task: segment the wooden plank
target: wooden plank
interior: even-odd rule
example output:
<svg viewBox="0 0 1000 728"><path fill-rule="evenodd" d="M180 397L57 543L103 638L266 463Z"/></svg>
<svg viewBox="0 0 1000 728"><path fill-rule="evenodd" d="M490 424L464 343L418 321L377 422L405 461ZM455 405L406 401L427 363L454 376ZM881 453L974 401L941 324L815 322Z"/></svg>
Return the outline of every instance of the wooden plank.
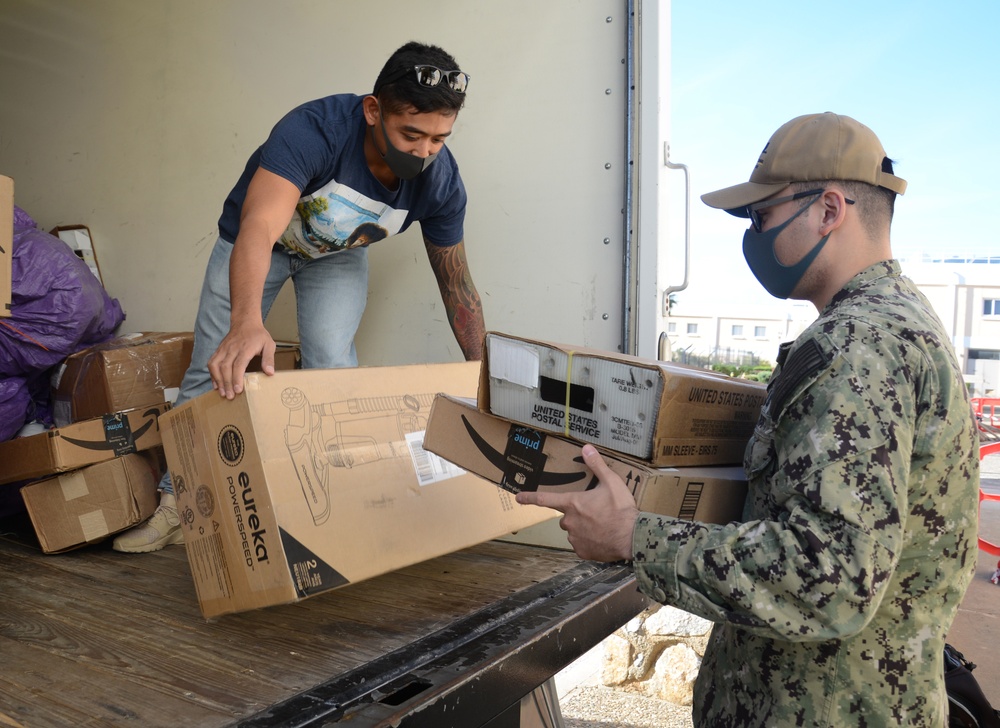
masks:
<svg viewBox="0 0 1000 728"><path fill-rule="evenodd" d="M296 603L208 620L201 618L183 546L143 555L118 554L107 543L60 555L43 555L26 537L0 535L0 573L4 574L0 607L0 715L33 728L72 725L226 725L406 645L513 592L547 578L578 562L573 554L494 541Z"/></svg>

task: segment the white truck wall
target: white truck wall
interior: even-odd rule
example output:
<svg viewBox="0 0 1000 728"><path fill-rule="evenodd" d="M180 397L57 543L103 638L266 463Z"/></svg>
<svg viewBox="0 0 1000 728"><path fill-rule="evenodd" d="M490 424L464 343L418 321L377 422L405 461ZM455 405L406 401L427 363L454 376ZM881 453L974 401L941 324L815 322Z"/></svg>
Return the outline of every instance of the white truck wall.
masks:
<svg viewBox="0 0 1000 728"><path fill-rule="evenodd" d="M473 79L450 146L458 158L470 196L466 228L468 256L490 329L615 350L621 341L623 202L625 178L626 3L615 0L548 0L365 2L342 0L85 0L4 0L0 18L0 172L16 179L16 202L45 228L78 223L90 226L107 288L128 313L122 330L190 330L222 203L249 156L280 116L299 103L334 92L368 92L382 64L393 50L410 39L437 43L453 54ZM361 362L373 365L460 359L416 225L405 234L370 247L372 273L368 306L358 339ZM296 338L293 296L284 291L267 322L276 338Z"/></svg>

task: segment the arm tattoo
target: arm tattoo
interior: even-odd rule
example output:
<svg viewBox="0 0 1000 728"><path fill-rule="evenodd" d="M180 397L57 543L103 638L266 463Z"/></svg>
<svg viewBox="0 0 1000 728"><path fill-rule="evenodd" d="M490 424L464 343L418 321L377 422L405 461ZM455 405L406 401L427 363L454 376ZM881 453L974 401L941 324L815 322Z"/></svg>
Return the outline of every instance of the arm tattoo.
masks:
<svg viewBox="0 0 1000 728"><path fill-rule="evenodd" d="M437 280L449 323L460 346L467 360L480 360L482 355L482 347L485 335L485 325L480 297L476 289L466 260L464 242L451 247L443 248L425 241L429 259Z"/></svg>

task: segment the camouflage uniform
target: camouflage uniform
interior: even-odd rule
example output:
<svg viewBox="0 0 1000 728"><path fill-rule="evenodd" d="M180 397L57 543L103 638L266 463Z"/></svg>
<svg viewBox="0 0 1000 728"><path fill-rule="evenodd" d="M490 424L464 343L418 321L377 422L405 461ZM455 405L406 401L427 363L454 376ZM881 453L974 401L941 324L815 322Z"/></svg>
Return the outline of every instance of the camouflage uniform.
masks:
<svg viewBox="0 0 1000 728"><path fill-rule="evenodd" d="M962 377L945 331L925 298L901 274L897 261L884 261L855 276L796 341L782 346L766 401L745 458L750 487L744 523L714 526L641 513L633 535L634 566L641 590L654 598L717 622L695 689L694 724L702 726L944 726L947 701L943 681L943 641L975 569L977 552L978 442Z"/></svg>

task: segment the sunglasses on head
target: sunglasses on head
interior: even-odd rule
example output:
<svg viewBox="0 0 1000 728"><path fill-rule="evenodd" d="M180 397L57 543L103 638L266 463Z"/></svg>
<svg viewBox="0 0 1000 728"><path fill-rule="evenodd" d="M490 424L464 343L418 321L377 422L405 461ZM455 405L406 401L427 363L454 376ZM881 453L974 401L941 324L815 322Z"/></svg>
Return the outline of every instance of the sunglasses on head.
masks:
<svg viewBox="0 0 1000 728"><path fill-rule="evenodd" d="M383 82L383 86L393 83L401 79L411 72L415 72L415 78L418 84L431 88L438 86L443 82L452 90L459 94L465 94L470 78L468 74L459 70L444 70L431 65L420 64L406 69Z"/></svg>
<svg viewBox="0 0 1000 728"><path fill-rule="evenodd" d="M459 70L445 70L429 65L418 65L414 67L416 74L417 82L423 86L434 87L445 81L450 88L457 93L465 94L469 81L469 75Z"/></svg>

